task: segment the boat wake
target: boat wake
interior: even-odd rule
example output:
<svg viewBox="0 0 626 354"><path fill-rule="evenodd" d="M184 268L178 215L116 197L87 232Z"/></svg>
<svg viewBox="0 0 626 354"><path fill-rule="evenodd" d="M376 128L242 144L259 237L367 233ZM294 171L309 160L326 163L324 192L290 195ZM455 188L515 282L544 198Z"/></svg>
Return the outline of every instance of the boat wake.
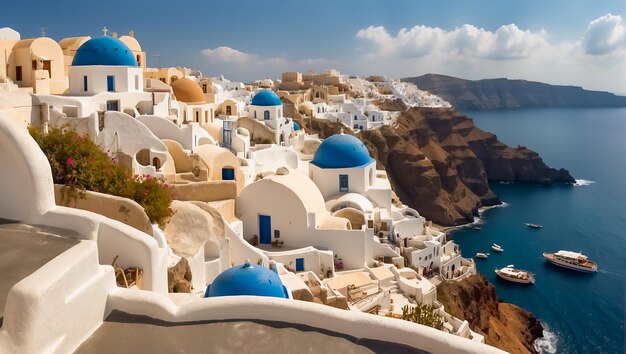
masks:
<svg viewBox="0 0 626 354"><path fill-rule="evenodd" d="M557 346L558 338L556 334L544 328L543 337L536 339L533 346L537 352L544 354L553 354L557 352Z"/></svg>
<svg viewBox="0 0 626 354"><path fill-rule="evenodd" d="M595 181L588 180L582 179L576 179L574 184L572 185L577 186L587 186L595 183Z"/></svg>

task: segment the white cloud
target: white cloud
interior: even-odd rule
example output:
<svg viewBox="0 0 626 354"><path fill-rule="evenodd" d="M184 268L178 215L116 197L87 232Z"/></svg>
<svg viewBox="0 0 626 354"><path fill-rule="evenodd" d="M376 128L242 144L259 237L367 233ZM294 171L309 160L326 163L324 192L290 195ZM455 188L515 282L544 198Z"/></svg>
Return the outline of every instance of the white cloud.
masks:
<svg viewBox="0 0 626 354"><path fill-rule="evenodd" d="M436 53L453 55L457 54L472 58L491 59L516 59L529 57L534 51L547 45L544 31L536 32L520 30L514 23L500 27L497 31L493 32L467 24L450 31L446 31L437 27L416 26L410 29L402 28L394 37L383 26L373 27L373 26L360 30L356 34L358 38L368 40L374 45L376 52L371 54L377 54L381 56L396 56L408 58L417 58Z"/></svg>
<svg viewBox="0 0 626 354"><path fill-rule="evenodd" d="M626 46L626 30L621 16L609 14L610 13L590 22L582 41L584 50L586 54L595 55L602 55L611 53L617 50L622 49Z"/></svg>
<svg viewBox="0 0 626 354"><path fill-rule="evenodd" d="M212 61L222 62L249 63L257 58L257 55L248 54L232 48L226 46L218 47L213 49L208 48L201 51L201 54L206 58Z"/></svg>
<svg viewBox="0 0 626 354"><path fill-rule="evenodd" d="M201 69L213 74L223 74L232 79L250 81L262 78L279 78L282 72L295 70L305 72L309 70L314 70L318 71L326 68L333 63L327 59L319 58L307 58L296 60L289 60L283 57L274 57L266 58L256 54L248 53L226 46L204 49L200 51L201 55L205 59L203 65L208 66Z"/></svg>
<svg viewBox="0 0 626 354"><path fill-rule="evenodd" d="M358 31L355 36L361 40L363 50L354 51L358 57L346 68L338 67L354 74L382 73L394 77L416 76L428 73L439 73L471 79L501 77L520 78L557 84L581 85L586 88L626 93L626 60L626 31L622 17L608 14L590 22L586 32L579 34L578 40L558 42L551 42L545 30L534 31L520 28L515 24L504 25L493 31L467 24L450 30L420 25L390 33L384 26L371 26Z"/></svg>

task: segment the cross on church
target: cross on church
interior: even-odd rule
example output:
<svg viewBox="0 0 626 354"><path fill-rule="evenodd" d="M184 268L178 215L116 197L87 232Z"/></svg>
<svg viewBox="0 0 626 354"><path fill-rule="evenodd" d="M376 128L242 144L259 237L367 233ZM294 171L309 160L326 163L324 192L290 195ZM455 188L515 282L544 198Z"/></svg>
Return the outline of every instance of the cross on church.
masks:
<svg viewBox="0 0 626 354"><path fill-rule="evenodd" d="M103 35L106 36L109 30L108 30L106 26L101 30L103 31Z"/></svg>

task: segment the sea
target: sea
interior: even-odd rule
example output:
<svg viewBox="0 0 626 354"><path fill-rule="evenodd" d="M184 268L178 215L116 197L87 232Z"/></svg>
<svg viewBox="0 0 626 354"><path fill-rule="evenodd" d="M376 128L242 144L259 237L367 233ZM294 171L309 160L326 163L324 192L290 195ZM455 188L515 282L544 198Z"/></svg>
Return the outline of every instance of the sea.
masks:
<svg viewBox="0 0 626 354"><path fill-rule="evenodd" d="M463 257L472 257L478 252L490 253L489 259L475 259L478 271L494 284L500 299L517 305L533 313L545 327L544 337L534 344L541 353L625 353L626 224L626 109L543 108L539 109L509 109L486 111L467 111L463 113L472 118L477 126L497 135L499 140L511 146L523 145L539 153L545 163L552 167L568 169L577 181L576 185L543 185L514 183L510 184L492 183L491 187L505 204L483 211L479 220L482 230L465 227L454 232L452 237L461 247ZM544 260L542 252L556 252L560 249L581 252L598 263L599 269L596 274L587 274L557 267ZM532 271L537 279L533 286L507 282L497 278L494 270L510 264ZM505 252L496 255L490 248L493 243L501 245ZM525 223L542 224L542 229L530 229Z"/></svg>

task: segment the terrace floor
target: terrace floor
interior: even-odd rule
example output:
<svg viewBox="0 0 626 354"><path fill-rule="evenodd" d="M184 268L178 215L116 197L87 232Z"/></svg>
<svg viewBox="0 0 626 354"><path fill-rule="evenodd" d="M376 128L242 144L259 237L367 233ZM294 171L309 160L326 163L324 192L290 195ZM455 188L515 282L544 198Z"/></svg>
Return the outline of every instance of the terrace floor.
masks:
<svg viewBox="0 0 626 354"><path fill-rule="evenodd" d="M79 240L59 236L72 232L65 230L31 226L0 219L0 326L2 325L5 305L8 293L11 287L40 268L58 255L80 242Z"/></svg>

